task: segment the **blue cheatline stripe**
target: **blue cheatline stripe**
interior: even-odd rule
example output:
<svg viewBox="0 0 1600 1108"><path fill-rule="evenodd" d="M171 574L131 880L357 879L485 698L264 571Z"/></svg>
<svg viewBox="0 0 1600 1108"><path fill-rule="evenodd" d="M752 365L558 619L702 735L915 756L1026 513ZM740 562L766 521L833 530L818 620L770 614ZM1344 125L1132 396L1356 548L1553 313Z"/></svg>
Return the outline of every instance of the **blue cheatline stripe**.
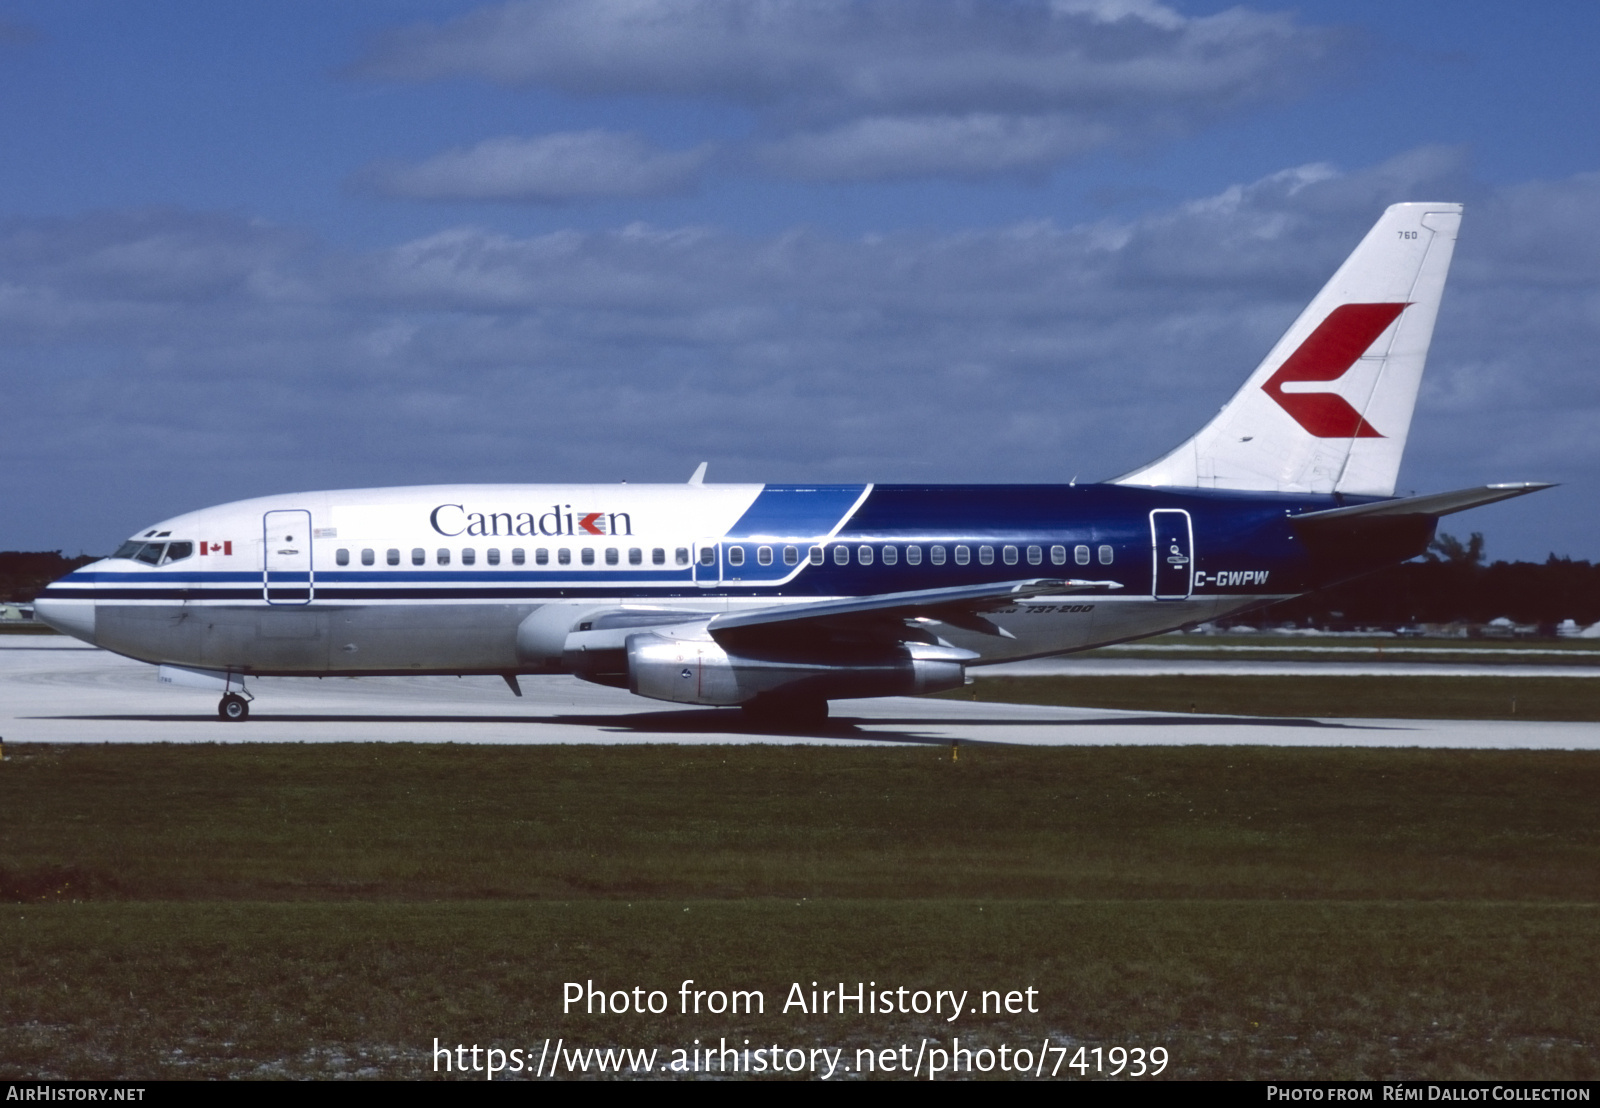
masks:
<svg viewBox="0 0 1600 1108"><path fill-rule="evenodd" d="M667 584L690 582L692 578L691 568L653 569L608 569L576 566L544 571L513 570L467 571L415 571L397 570L347 571L327 570L315 572L315 581L319 590L328 585L362 583L466 583L545 584L556 582L622 581ZM206 588L225 583L253 584L258 590L262 584L262 573L188 573L176 574L153 571L148 574L76 573L52 583L51 588L73 587L93 582L104 592L106 585L120 584L159 588ZM280 574L275 571L271 579L272 587L306 581L306 572Z"/></svg>
<svg viewBox="0 0 1600 1108"><path fill-rule="evenodd" d="M262 582L262 572L190 571L175 573L153 569L145 572L132 572L76 571L59 580L55 584L76 584L84 582L106 583L113 582L144 583L172 581L182 583L217 582Z"/></svg>
<svg viewBox="0 0 1600 1108"><path fill-rule="evenodd" d="M314 591L318 603L334 601L368 603L377 601L470 600L530 601L570 597L599 597L618 600L685 596L733 594L733 590L699 590L688 584L681 584L676 588L649 588L608 586L538 585L529 584L505 587L477 586L356 589L319 586ZM82 593L58 591L49 595L49 599L79 599L101 604L117 601L211 602L234 601L263 602L262 589L116 589ZM305 599L307 589L272 589L273 598Z"/></svg>
<svg viewBox="0 0 1600 1108"><path fill-rule="evenodd" d="M860 498L867 486L863 484L839 485L774 485L768 484L745 513L726 533L729 539L756 538L799 538L823 536L831 533Z"/></svg>

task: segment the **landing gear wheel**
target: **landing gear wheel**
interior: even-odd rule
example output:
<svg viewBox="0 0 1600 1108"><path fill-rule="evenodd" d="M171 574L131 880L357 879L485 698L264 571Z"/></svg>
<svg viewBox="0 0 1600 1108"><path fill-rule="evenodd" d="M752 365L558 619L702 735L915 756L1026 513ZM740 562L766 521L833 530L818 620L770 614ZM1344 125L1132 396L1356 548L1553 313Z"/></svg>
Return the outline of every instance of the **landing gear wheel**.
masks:
<svg viewBox="0 0 1600 1108"><path fill-rule="evenodd" d="M220 701L218 707L218 714L221 719L227 721L242 721L248 718L249 712L249 703L239 694L228 693Z"/></svg>
<svg viewBox="0 0 1600 1108"><path fill-rule="evenodd" d="M747 719L756 726L785 731L799 731L819 728L826 725L829 715L829 702L825 699L777 697L762 696L743 704L742 709Z"/></svg>

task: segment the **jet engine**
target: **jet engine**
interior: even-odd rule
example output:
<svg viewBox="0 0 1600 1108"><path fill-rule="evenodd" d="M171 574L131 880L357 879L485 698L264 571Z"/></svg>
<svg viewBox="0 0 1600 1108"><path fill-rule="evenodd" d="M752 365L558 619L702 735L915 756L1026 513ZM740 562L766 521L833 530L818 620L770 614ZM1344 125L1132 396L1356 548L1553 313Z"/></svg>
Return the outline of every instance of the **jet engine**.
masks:
<svg viewBox="0 0 1600 1108"><path fill-rule="evenodd" d="M710 705L744 705L761 698L806 701L931 693L961 687L965 682L965 662L974 657L973 653L943 645L915 642L862 644L854 650L833 649L822 662L816 655L778 651L744 650L731 654L700 625L681 625L634 633L626 639L626 670L629 690L638 695L671 702Z"/></svg>

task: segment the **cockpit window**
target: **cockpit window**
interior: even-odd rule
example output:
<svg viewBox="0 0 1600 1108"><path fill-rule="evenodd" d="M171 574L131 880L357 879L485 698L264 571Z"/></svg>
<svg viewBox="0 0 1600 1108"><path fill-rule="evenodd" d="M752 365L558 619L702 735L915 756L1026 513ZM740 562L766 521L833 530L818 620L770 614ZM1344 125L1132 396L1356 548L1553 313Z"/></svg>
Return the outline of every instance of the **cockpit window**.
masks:
<svg viewBox="0 0 1600 1108"><path fill-rule="evenodd" d="M190 557L194 550L194 544L188 541L168 542L146 542L130 541L120 547L113 557L137 560L153 566L159 566Z"/></svg>

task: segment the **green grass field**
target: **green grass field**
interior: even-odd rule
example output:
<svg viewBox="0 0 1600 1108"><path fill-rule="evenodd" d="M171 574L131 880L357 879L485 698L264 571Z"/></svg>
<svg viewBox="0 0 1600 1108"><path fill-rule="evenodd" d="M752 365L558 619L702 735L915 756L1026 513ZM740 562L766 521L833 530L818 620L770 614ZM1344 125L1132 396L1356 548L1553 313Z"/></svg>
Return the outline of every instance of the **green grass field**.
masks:
<svg viewBox="0 0 1600 1108"><path fill-rule="evenodd" d="M1403 638L1392 635L1354 636L1302 636L1265 633L1250 635L1201 635L1176 633L1088 651L1077 656L1177 660L1344 662L1377 662L1567 665L1600 665L1600 639L1475 639Z"/></svg>
<svg viewBox="0 0 1600 1108"><path fill-rule="evenodd" d="M1428 677L1207 675L978 677L970 686L940 695L957 699L1133 710L1275 717L1572 721L1600 721L1600 679L1583 677L1468 676Z"/></svg>
<svg viewBox="0 0 1600 1108"><path fill-rule="evenodd" d="M1600 1077L1600 874L1600 755L1584 753L1234 748L1067 748L935 747L527 747L351 745L7 746L0 777L0 1077L430 1076L432 1040L537 1050L546 1035L588 1045L672 1046L729 1039L854 1049L961 1035L970 1043L1164 1047L1177 1077ZM782 1013L790 984L858 982L961 991L1038 989L1038 1013L962 1018ZM768 1005L762 1016L562 1014L563 982L675 992L684 977L708 987L761 989Z"/></svg>

